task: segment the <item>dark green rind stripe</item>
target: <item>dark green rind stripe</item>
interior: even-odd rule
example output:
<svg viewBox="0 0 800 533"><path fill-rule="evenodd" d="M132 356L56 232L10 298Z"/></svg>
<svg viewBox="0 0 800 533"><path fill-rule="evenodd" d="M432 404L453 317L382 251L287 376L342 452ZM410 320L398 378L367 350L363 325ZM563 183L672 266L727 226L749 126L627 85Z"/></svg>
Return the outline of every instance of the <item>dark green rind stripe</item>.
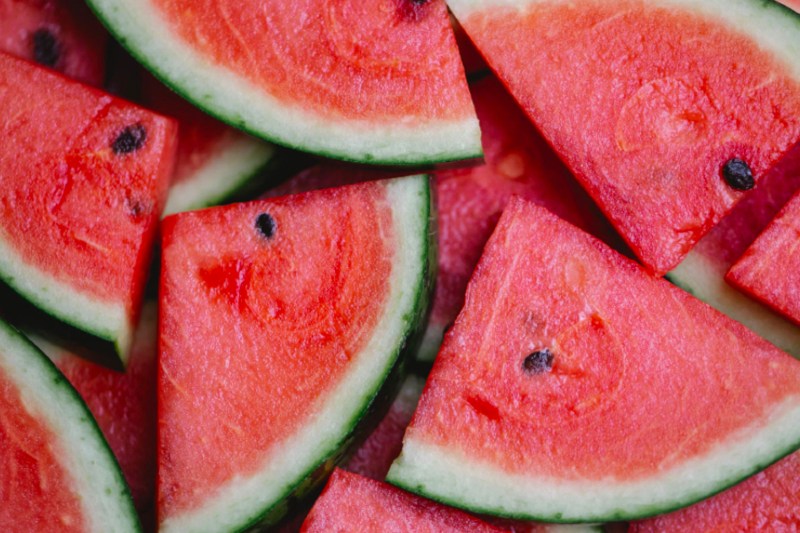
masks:
<svg viewBox="0 0 800 533"><path fill-rule="evenodd" d="M121 506L125 511L125 515L119 517L120 523L128 524L129 530L141 532L142 528L127 484L117 461L103 434L81 396L51 360L36 346L18 330L0 319L0 328L19 343L15 346L3 346L2 349L18 350L25 352L28 359L29 368L35 372L40 386L58 390L61 402L74 404L81 413L80 419L73 421L85 428L83 432L86 437L96 441L102 451L102 456L95 459L107 462L115 482L114 486L106 488L106 493L110 496L116 495L120 500ZM109 530L115 530L115 526L109 525Z"/></svg>

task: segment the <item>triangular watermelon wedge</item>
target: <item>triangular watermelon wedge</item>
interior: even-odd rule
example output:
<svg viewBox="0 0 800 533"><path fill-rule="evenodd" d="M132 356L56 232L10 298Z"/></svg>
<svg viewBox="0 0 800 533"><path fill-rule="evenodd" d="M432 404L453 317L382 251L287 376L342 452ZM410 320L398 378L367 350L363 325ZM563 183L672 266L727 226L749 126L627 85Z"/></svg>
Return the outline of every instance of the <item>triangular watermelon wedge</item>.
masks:
<svg viewBox="0 0 800 533"><path fill-rule="evenodd" d="M0 53L0 132L5 148L0 153L0 280L41 311L55 318L42 333L59 336L71 348L82 351L106 351L118 357L117 364L126 362L139 312L156 229L164 202L175 153L176 125L173 121L20 59ZM25 320L21 309L3 294L0 309L17 320Z"/></svg>
<svg viewBox="0 0 800 533"><path fill-rule="evenodd" d="M648 269L660 276L679 263L692 246L719 221L764 174L800 141L800 16L776 3L753 0L660 0L645 2L638 0L565 2L560 0L448 0L449 6L486 59Z"/></svg>
<svg viewBox="0 0 800 533"><path fill-rule="evenodd" d="M404 440L403 451L387 476L391 483L456 506L503 516L559 522L604 522L656 514L690 504L735 483L800 447L800 363L737 323L664 280L654 279L635 263L543 209L518 199L509 204L486 248L468 288L465 306L445 340Z"/></svg>
<svg viewBox="0 0 800 533"><path fill-rule="evenodd" d="M422 327L430 294L435 256L431 247L431 196L427 177L419 176L357 185L173 215L163 220L163 247L160 304L158 514L161 531L229 531L278 520L284 512L287 498L304 494L324 478L352 440L357 427L387 381L401 369L406 353L417 349L412 339Z"/></svg>
<svg viewBox="0 0 800 533"><path fill-rule="evenodd" d="M121 472L93 417L77 393L47 357L17 331L0 320L0 531L11 533L28 533L36 531L83 532L139 532L139 525L133 503Z"/></svg>
<svg viewBox="0 0 800 533"><path fill-rule="evenodd" d="M199 107L223 121L265 139L294 148L339 159L371 163L415 165L474 158L481 154L479 129L444 2L409 0L342 0L335 2L324 0L240 2L236 0L143 0L130 2L91 0L89 4L122 44L153 73Z"/></svg>

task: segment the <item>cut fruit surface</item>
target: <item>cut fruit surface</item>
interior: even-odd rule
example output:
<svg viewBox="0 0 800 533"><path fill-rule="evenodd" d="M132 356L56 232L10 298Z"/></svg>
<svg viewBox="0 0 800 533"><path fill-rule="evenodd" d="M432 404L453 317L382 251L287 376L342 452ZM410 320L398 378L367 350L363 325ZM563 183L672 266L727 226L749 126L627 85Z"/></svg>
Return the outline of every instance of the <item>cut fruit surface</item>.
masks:
<svg viewBox="0 0 800 533"><path fill-rule="evenodd" d="M147 0L122 4L113 0L90 0L90 5L124 45L160 78L203 109L222 120L262 138L303 150L348 160L393 164L423 164L480 157L479 129L469 97L465 77L443 1L381 0L371 2L312 0L289 2L274 0L243 3L230 0Z"/></svg>
<svg viewBox="0 0 800 533"><path fill-rule="evenodd" d="M800 17L775 3L750 0L659 0L654 2L593 0L577 3L558 0L449 0L449 6L489 63L646 266L657 275L672 269L701 237L710 230L763 175L800 140Z"/></svg>
<svg viewBox="0 0 800 533"><path fill-rule="evenodd" d="M0 321L0 530L11 533L54 530L72 532L139 531L135 510L122 475L93 418L80 398L64 377L40 351L19 333Z"/></svg>
<svg viewBox="0 0 800 533"><path fill-rule="evenodd" d="M145 76L142 88L142 100L148 107L179 120L178 145L175 166L163 215L206 207L224 202L257 178L275 154L275 147L251 137L230 127L207 115L184 100L150 76Z"/></svg>
<svg viewBox="0 0 800 533"><path fill-rule="evenodd" d="M117 372L88 361L44 340L34 337L34 341L55 364L80 395L91 412L118 462L127 482L137 509L143 519L154 511L155 477L156 392L157 312L155 304L145 305L135 336L126 373Z"/></svg>
<svg viewBox="0 0 800 533"><path fill-rule="evenodd" d="M0 50L56 70L71 78L96 86L103 84L105 70L105 48L108 35L81 0L0 0Z"/></svg>
<svg viewBox="0 0 800 533"><path fill-rule="evenodd" d="M0 54L0 108L4 109L0 132L7 149L0 153L0 279L42 311L104 341L125 363L138 314L156 227L163 204L173 161L176 129L174 122L11 56Z"/></svg>
<svg viewBox="0 0 800 533"><path fill-rule="evenodd" d="M302 532L382 531L399 533L406 532L492 532L499 533L503 531L461 511L455 510L406 492L384 483L341 470L335 469L328 484L301 528Z"/></svg>
<svg viewBox="0 0 800 533"><path fill-rule="evenodd" d="M174 215L163 220L160 337L158 511L162 531L209 531L236 530L281 517L281 505L290 495L321 480L313 472L329 470L388 377L402 361L401 353L424 318L430 291L433 251L430 246L431 200L426 176L384 181Z"/></svg>
<svg viewBox="0 0 800 533"><path fill-rule="evenodd" d="M740 289L791 319L800 325L800 194L797 194L785 207L728 272L726 279Z"/></svg>
<svg viewBox="0 0 800 533"><path fill-rule="evenodd" d="M468 168L437 172L435 178L438 218L439 265L432 311L419 356L421 360L432 361L438 351L445 328L452 324L462 306L467 284L485 244L510 197L516 194L550 210L559 216L587 230L603 236L611 231L593 203L495 77L488 77L471 84L471 91L481 125L486 164Z"/></svg>
<svg viewBox="0 0 800 533"><path fill-rule="evenodd" d="M786 158L766 175L752 192L736 205L734 209L697 244L681 263L666 275L672 282L731 317L796 358L800 358L800 328L784 317L739 291L724 280L726 272L746 250L786 203L800 186L800 151L794 151L791 157Z"/></svg>
<svg viewBox="0 0 800 533"><path fill-rule="evenodd" d="M402 453L389 472L388 480L410 490L459 507L504 516L552 521L603 522L656 514L690 504L737 482L800 447L800 363L751 333L747 329L665 281L654 279L636 264L543 209L514 198L508 206L484 252L468 289L465 306L443 345L405 438Z"/></svg>
<svg viewBox="0 0 800 533"><path fill-rule="evenodd" d="M667 532L686 533L700 531L761 531L788 532L800 529L800 502L797 497L800 492L800 453L794 453L740 484L709 499L682 510L645 521L631 524L630 533L650 533Z"/></svg>

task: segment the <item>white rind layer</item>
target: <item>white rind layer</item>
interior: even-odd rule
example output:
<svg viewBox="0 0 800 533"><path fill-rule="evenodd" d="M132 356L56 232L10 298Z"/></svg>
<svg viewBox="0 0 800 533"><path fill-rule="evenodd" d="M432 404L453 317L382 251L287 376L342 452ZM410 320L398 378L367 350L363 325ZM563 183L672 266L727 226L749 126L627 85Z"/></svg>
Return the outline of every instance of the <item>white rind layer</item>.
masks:
<svg viewBox="0 0 800 533"><path fill-rule="evenodd" d="M351 161L404 165L423 164L480 157L482 153L479 124L475 115L463 120L439 121L424 125L414 125L416 118L412 117L389 124L379 124L364 120L336 120L327 118L296 105L287 105L229 69L213 63L176 35L151 1L89 0L89 4L118 40L163 81L192 102L221 120L264 139L302 150Z"/></svg>
<svg viewBox="0 0 800 533"><path fill-rule="evenodd" d="M22 403L30 415L44 424L58 440L53 446L58 452L61 463L74 484L75 494L80 500L84 516L89 520L88 531L101 533L139 531L138 519L126 484L115 460L92 416L78 394L50 361L37 349L19 334L0 321L0 371L18 388Z"/></svg>
<svg viewBox="0 0 800 533"><path fill-rule="evenodd" d="M691 251L679 265L666 275L671 281L696 297L744 325L760 336L794 357L800 359L800 328L762 304L749 298L731 286L724 280L725 270L716 267L711 259L696 251Z"/></svg>
<svg viewBox="0 0 800 533"><path fill-rule="evenodd" d="M223 147L208 161L191 176L170 188L166 205L161 218L174 213L207 207L224 199L242 186L266 165L275 153L275 147L245 135L238 135L233 142Z"/></svg>
<svg viewBox="0 0 800 533"><path fill-rule="evenodd" d="M161 532L214 532L236 530L258 518L263 511L279 503L318 465L327 460L351 431L380 388L394 365L413 320L420 292L424 291L427 249L429 206L430 200L427 177L419 176L387 181L388 196L396 239L394 249L395 256L390 277L387 303L371 337L337 386L325 397L319 399L316 415L295 434L290 436L270 453L270 457L258 472L248 477L238 476L220 488L211 498L196 509L164 520L158 527Z"/></svg>
<svg viewBox="0 0 800 533"><path fill-rule="evenodd" d="M683 462L671 468L656 470L651 476L629 480L612 478L576 480L509 473L487 462L475 460L463 452L424 442L407 433L401 454L389 471L387 481L427 497L476 512L526 519L533 519L554 522L601 522L641 518L683 507L715 493L755 473L789 453L800 445L800 397L791 397L773 408L772 412L753 426L731 435L702 455Z"/></svg>
<svg viewBox="0 0 800 533"><path fill-rule="evenodd" d="M763 49L778 58L789 67L795 78L800 80L800 18L785 7L771 1L755 0L649 0L646 5L655 8L679 9L703 15L716 22L726 23L747 35ZM471 28L466 21L469 16L475 13L500 8L516 9L523 13L529 6L540 4L572 3L565 0L445 0L450 8L469 35ZM614 0L608 0L608 4L615 4Z"/></svg>
<svg viewBox="0 0 800 533"><path fill-rule="evenodd" d="M45 312L77 328L114 344L117 353L124 366L127 362L133 331L132 320L122 302L104 301L74 289L65 283L42 271L26 261L10 244L0 230L0 278L28 301Z"/></svg>

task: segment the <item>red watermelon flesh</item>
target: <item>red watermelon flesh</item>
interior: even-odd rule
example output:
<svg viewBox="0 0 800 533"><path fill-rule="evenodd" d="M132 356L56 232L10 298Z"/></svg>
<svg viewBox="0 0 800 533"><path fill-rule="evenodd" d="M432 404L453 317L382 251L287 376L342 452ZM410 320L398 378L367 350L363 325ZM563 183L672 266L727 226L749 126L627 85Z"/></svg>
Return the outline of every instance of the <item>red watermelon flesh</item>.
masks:
<svg viewBox="0 0 800 533"><path fill-rule="evenodd" d="M471 91L480 122L486 164L470 168L438 172L435 180L439 218L439 267L433 307L421 359L432 360L438 349L444 329L454 321L463 304L466 287L475 265L505 206L512 195L518 195L546 208L561 217L599 236L609 238L612 232L594 204L541 136L523 115L518 106L494 77L488 77L472 84Z"/></svg>
<svg viewBox="0 0 800 533"><path fill-rule="evenodd" d="M718 495L680 511L668 514L649 520L631 524L630 532L635 533L717 531L759 531L788 532L800 530L800 453L796 452L742 483Z"/></svg>
<svg viewBox="0 0 800 533"><path fill-rule="evenodd" d="M60 452L53 444L59 441L49 428L30 414L22 402L18 389L4 374L0 373L0 481L4 481L0 487L0 528L7 533L26 533L56 529L65 532L81 532L86 531L81 503L76 489L72 487L70 477L59 460Z"/></svg>
<svg viewBox="0 0 800 533"><path fill-rule="evenodd" d="M800 324L800 194L796 194L792 199L728 272L726 279L735 286Z"/></svg>
<svg viewBox="0 0 800 533"><path fill-rule="evenodd" d="M779 0L782 4L790 8L796 12L800 13L800 0Z"/></svg>
<svg viewBox="0 0 800 533"><path fill-rule="evenodd" d="M125 373L117 372L95 364L48 343L37 340L37 343L58 367L87 404L115 456L126 479L138 511L142 517L153 510L155 487L156 382L157 316L155 305L146 305L136 331L129 362Z"/></svg>
<svg viewBox="0 0 800 533"><path fill-rule="evenodd" d="M500 0L479 4L465 0L449 0L450 8L500 77L644 263L652 271L661 275L676 265L694 244L718 222L743 195L724 181L721 168L734 157L745 160L757 180L800 139L800 74L785 49L764 38L764 19L786 31L786 40L800 37L793 15L766 4L737 2L737 12L711 0L694 3L664 1L645 3L636 1L571 3L551 1L517 0L504 9Z"/></svg>
<svg viewBox="0 0 800 533"><path fill-rule="evenodd" d="M411 375L405 380L397 397L392 404L389 411L365 441L342 466L349 471L367 477L378 480L384 479L393 461L399 454L402 447L402 439L406 428L412 417L424 385L424 379Z"/></svg>
<svg viewBox="0 0 800 533"><path fill-rule="evenodd" d="M0 204L0 242L4 250L3 277L27 298L65 320L86 329L115 342L123 360L139 308L156 226L164 201L174 156L176 123L128 103L59 76L19 59L0 53L0 106L5 110L0 132L9 148L0 153L0 184L4 192ZM56 298L54 290L72 295L68 298ZM25 271L24 278L14 273Z"/></svg>
<svg viewBox="0 0 800 533"><path fill-rule="evenodd" d="M328 484L301 528L301 532L358 531L417 532L499 532L503 531L465 513L403 491L385 483L336 469L331 476Z"/></svg>
<svg viewBox="0 0 800 533"><path fill-rule="evenodd" d="M663 280L655 280L636 265L546 211L521 200L512 200L485 251L468 289L465 306L443 345L405 439L403 451L388 475L391 482L472 509L520 517L569 521L605 521L661 512L704 497L732 483L797 447L798 433L780 414L797 410L800 399L800 364L736 323ZM751 440L763 439L776 449L761 457L763 450L744 452ZM793 432L778 444L771 432ZM734 449L735 461L725 456L726 447Z"/></svg>
<svg viewBox="0 0 800 533"><path fill-rule="evenodd" d="M105 48L108 35L91 13L82 0L0 0L0 50L60 71L67 76L98 87L103 83L105 71Z"/></svg>

